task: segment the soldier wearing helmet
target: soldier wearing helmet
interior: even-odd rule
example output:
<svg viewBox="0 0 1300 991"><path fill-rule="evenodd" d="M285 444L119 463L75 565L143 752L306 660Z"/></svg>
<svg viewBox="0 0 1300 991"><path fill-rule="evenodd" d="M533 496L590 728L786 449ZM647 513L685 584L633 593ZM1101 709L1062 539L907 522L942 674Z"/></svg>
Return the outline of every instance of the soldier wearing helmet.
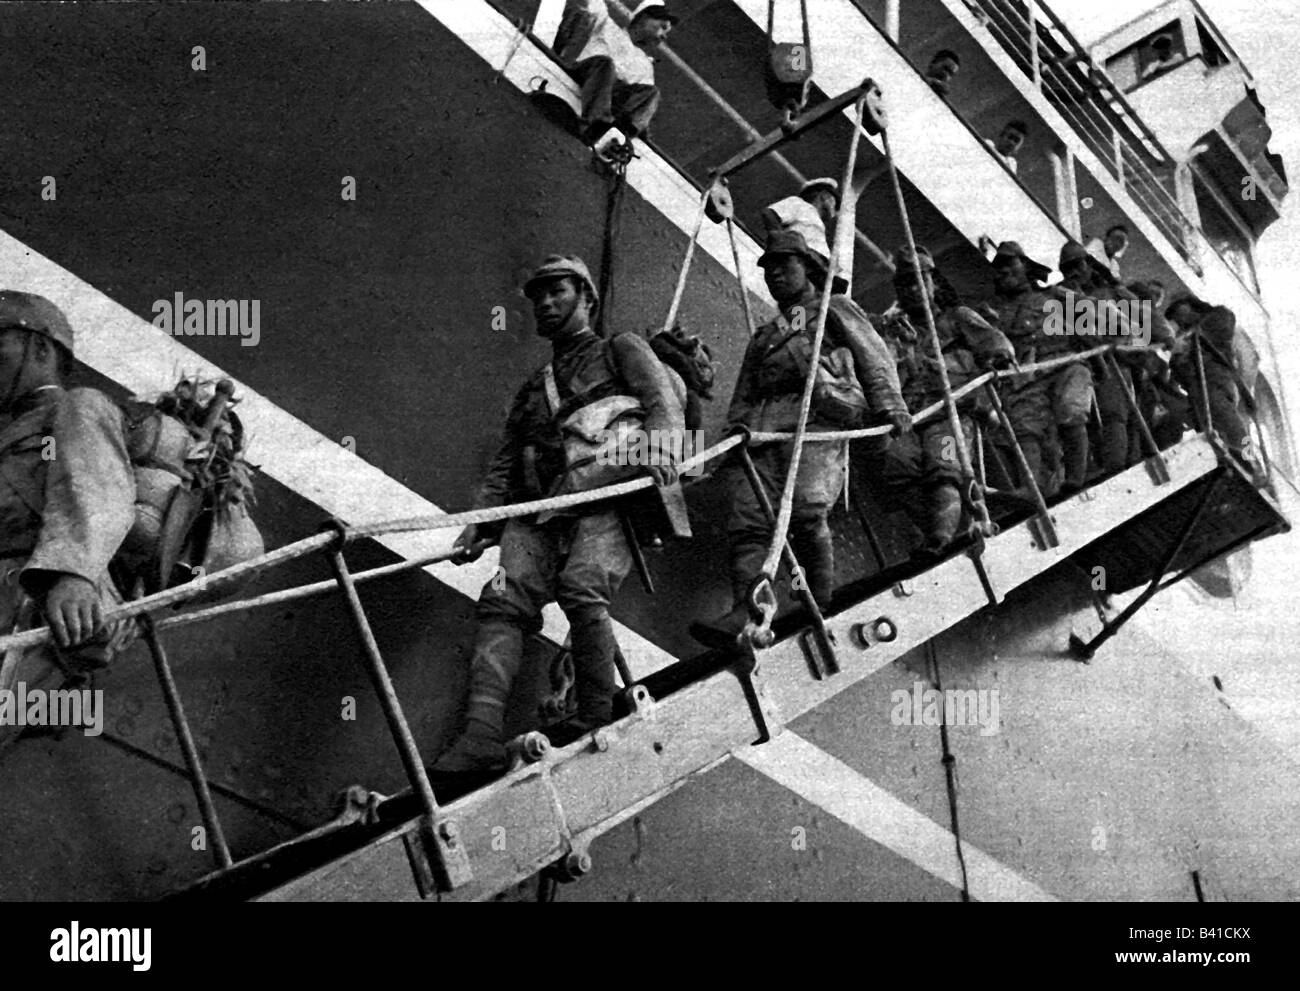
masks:
<svg viewBox="0 0 1300 991"><path fill-rule="evenodd" d="M1089 451L1087 424L1093 400L1093 380L1087 365L1075 363L1047 372L1013 378L1002 383L1002 401L1020 447L1040 490L1049 498L1064 487L1071 492L1084 487ZM1059 287L1041 287L1050 269L1030 259L1018 243L1009 241L999 244L993 259L995 295L991 302L999 326L1014 346L1018 363L1025 364L1055 358L1091 346L1093 339L1047 333L1047 319L1052 312L1066 313L1071 301ZM1028 480L1021 480L1022 495Z"/></svg>
<svg viewBox="0 0 1300 991"><path fill-rule="evenodd" d="M49 623L55 644L6 652L0 660L0 689L10 689L21 680L31 688L57 678L77 678L89 670L105 666L126 638L121 627L105 627L103 612L121 600L108 576L107 566L134 522L135 483L127 453L121 411L110 399L94 389L63 387L73 361L73 331L64 314L51 301L28 292L0 290L0 573L0 634Z"/></svg>
<svg viewBox="0 0 1300 991"><path fill-rule="evenodd" d="M777 317L760 328L748 345L728 412L728 425L754 432L789 432L796 428L811 356L811 348L827 275L824 262L796 231L781 230L770 233L765 253L760 259L768 289L780 308ZM864 312L847 296L831 295L808 430L815 433L888 421L899 434L912 428L889 351ZM833 592L834 558L828 515L842 489L848 455L846 440L804 443L797 479L789 538L802 568L804 586L822 610L829 609ZM730 647L746 622L748 589L762 567L772 536L772 529L740 463L723 470L733 500L727 526L734 608L714 621L692 624L693 636L711 646ZM779 502L793 451L791 440L752 445L750 456L773 506Z"/></svg>
<svg viewBox="0 0 1300 991"><path fill-rule="evenodd" d="M569 619L579 726L586 730L611 719L616 644L608 605L633 565L617 510L607 502L582 504L564 512L508 520L500 534L499 577L485 585L477 606L479 625L471 662L469 703L465 730L434 767L440 773L487 771L504 765L503 725L506 701L521 663L525 635L541 630L543 606L556 601ZM644 339L630 332L602 339L591 327L599 297L586 265L577 257L554 255L546 258L523 288L532 305L538 334L551 343L551 361L528 379L515 395L501 444L480 487L474 508L494 507L537 499L562 491L575 466L567 464L563 420L610 397L631 396L644 414L644 432L650 439L682 435L684 414L668 373ZM670 445L652 452L647 470L660 487L676 483L675 452ZM459 564L478 558L489 527L470 525L455 540Z"/></svg>
<svg viewBox="0 0 1300 991"><path fill-rule="evenodd" d="M890 319L880 320L881 333L896 355L903 396L913 414L945 398L939 362L943 362L951 388L958 389L988 368L1008 366L1015 352L1005 335L968 306L939 307L936 296L936 271L932 255L921 245L914 254L906 245L894 254L897 309ZM891 441L883 476L889 493L921 533L924 541L915 555L919 558L933 558L941 554L957 537L962 513L961 487L964 481L949 416L941 413L917 425L913 433ZM968 451L973 443L972 415L982 412L979 392L963 398L959 405L959 417ZM927 301L936 326L942 357L934 354L926 320Z"/></svg>

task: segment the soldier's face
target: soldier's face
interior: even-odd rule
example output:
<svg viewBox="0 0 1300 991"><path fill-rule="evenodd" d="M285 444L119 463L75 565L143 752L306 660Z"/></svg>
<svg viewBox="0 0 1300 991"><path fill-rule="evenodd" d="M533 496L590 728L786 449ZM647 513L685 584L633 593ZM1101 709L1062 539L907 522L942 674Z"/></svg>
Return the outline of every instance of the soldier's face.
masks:
<svg viewBox="0 0 1300 991"><path fill-rule="evenodd" d="M578 308L585 306L585 298L573 278L561 277L542 283L533 289L532 302L538 333L544 337L549 337L565 325Z"/></svg>
<svg viewBox="0 0 1300 991"><path fill-rule="evenodd" d="M629 35L634 45L644 50L652 50L656 48L666 40L672 28L672 22L665 18L652 15L639 17L629 28Z"/></svg>
<svg viewBox="0 0 1300 991"><path fill-rule="evenodd" d="M932 273L924 272L921 276L923 288L918 287L916 273L909 273L902 277L896 284L896 292L899 305L905 309L920 309L925 301L934 302L934 283Z"/></svg>
<svg viewBox="0 0 1300 991"><path fill-rule="evenodd" d="M770 293L778 303L799 298L803 295L808 284L807 271L803 261L797 255L785 254L769 260L764 266L765 281Z"/></svg>
<svg viewBox="0 0 1300 991"><path fill-rule="evenodd" d="M1196 321L1192 308L1189 305L1181 304L1174 309L1171 315L1171 320L1182 329L1186 330L1195 325Z"/></svg>
<svg viewBox="0 0 1300 991"><path fill-rule="evenodd" d="M994 279L995 287L998 292L1010 294L1021 291L1030 287L1024 260L1018 257L1000 259L994 268Z"/></svg>
<svg viewBox="0 0 1300 991"><path fill-rule="evenodd" d="M1119 229L1108 232L1104 239L1104 247L1108 256L1113 257L1117 255L1127 247L1129 240L1128 235Z"/></svg>

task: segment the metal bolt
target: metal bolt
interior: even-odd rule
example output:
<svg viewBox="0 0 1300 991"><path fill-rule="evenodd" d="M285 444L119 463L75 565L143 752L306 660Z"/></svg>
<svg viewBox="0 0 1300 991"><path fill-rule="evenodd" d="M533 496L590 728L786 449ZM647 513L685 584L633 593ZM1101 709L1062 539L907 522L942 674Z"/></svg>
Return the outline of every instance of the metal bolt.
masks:
<svg viewBox="0 0 1300 991"><path fill-rule="evenodd" d="M522 752L526 760L536 762L542 759L550 752L551 746L549 739L539 732L528 733L524 738Z"/></svg>
<svg viewBox="0 0 1300 991"><path fill-rule="evenodd" d="M459 842L459 829L453 821L447 820L439 823L439 834L443 841L452 847Z"/></svg>
<svg viewBox="0 0 1300 991"><path fill-rule="evenodd" d="M572 852L565 858L565 872L572 877L581 877L589 873L592 867L591 856L585 852Z"/></svg>

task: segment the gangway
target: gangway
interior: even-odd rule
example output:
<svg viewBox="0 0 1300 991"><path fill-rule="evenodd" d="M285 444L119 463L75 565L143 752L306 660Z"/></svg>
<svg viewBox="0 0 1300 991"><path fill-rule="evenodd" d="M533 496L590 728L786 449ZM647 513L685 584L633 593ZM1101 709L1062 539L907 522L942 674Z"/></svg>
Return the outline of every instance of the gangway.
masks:
<svg viewBox="0 0 1300 991"><path fill-rule="evenodd" d="M629 690L629 714L560 748L539 747L504 777L462 796L447 790L436 829L452 863L440 866L430 862L418 797L410 790L352 812L308 835L201 879L177 897L283 901L356 899L465 901L487 899L548 868L563 878L576 878L593 868L588 850L593 840L723 761L736 749L760 745L792 721L984 608L994 608L1008 596L1069 559L1088 569L1103 561L1116 568L1117 591L1150 576L1123 556L1138 533L1156 553L1157 580L1181 577L1228 549L1290 528L1278 505L1203 435L1193 435L1163 453L1169 481L1160 482L1144 462L1050 508L1056 546L1046 546L1033 517L902 582L903 596L887 584L824 621L837 650L840 670L831 676L817 670L801 631L788 632L769 648L741 658L713 653L658 671Z"/></svg>

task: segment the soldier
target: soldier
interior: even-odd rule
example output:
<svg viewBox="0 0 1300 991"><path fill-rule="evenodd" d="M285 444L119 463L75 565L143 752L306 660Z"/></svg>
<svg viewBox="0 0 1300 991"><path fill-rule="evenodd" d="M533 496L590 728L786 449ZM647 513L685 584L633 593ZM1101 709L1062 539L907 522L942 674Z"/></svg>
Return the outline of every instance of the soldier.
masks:
<svg viewBox="0 0 1300 991"><path fill-rule="evenodd" d="M554 47L561 62L582 85L582 121L585 139L602 157L609 157L615 146L626 145L631 138L645 136L659 103L661 93L656 85L652 53L668 35L678 18L661 2L644 0L636 5L626 31L612 20L605 0L567 0Z"/></svg>
<svg viewBox="0 0 1300 991"><path fill-rule="evenodd" d="M1069 364L1058 370L1011 379L1003 384L1002 399L1016 439L1040 490L1046 498L1054 495L1064 486L1073 491L1083 487L1088 463L1087 421L1093 398L1092 377L1086 365ZM1027 257L1019 243L1007 241L998 246L993 260L995 296L992 302L998 325L1016 349L1016 360L1023 365L1077 351L1077 338L1045 333L1046 318L1055 311L1063 315L1069 300L1060 289L1040 286L1050 270Z"/></svg>
<svg viewBox="0 0 1300 991"><path fill-rule="evenodd" d="M469 704L465 731L434 767L444 773L494 769L504 763L503 722L506 703L521 663L524 635L541 630L543 606L556 600L569 620L579 724L584 730L609 721L612 708L616 643L609 613L610 602L633 565L617 510L606 503L587 503L555 515L509 519L500 538L499 578L484 586L477 607L479 625L471 662ZM581 258L550 255L523 288L532 303L538 334L552 343L553 359L526 381L515 396L500 449L491 462L475 503L476 508L506 505L556 493L574 466L567 464L560 419L612 396L634 396L645 414L644 433L651 438L681 437L682 411L667 372L643 338L630 333L602 339L591 327L599 295ZM672 443L655 451L648 470L658 485L672 485L677 477ZM474 548L487 528L469 525L455 541L459 564L475 559L481 551Z"/></svg>
<svg viewBox="0 0 1300 991"><path fill-rule="evenodd" d="M758 432L788 432L796 428L826 275L825 265L795 231L771 232L761 263L768 288L781 310L776 319L762 326L747 347L728 413L728 426ZM860 425L864 411L868 419L888 421L899 435L912 429L891 356L865 313L848 297L832 295L829 305L819 379L843 396L854 393L859 404L853 413L831 402L815 403L808 420L811 433ZM834 557L828 515L842 488L847 458L846 441L804 443L797 479L790 537L807 588L822 611L829 610L834 584ZM709 646L731 646L747 619L746 596L767 555L773 531L740 464L734 462L723 471L732 498L728 529L734 609L712 622L692 624L692 634ZM779 441L751 447L752 460L774 509L778 506L793 451L792 441Z"/></svg>
<svg viewBox="0 0 1300 991"><path fill-rule="evenodd" d="M1207 397L1211 423L1231 451L1243 458L1249 432L1237 406L1245 393L1239 386L1234 347L1236 322L1234 313L1226 307L1211 306L1189 293L1175 297L1166 311L1166 316L1177 328L1172 365L1173 375L1188 393L1191 419L1198 430L1203 430ZM1193 338L1199 338L1206 388L1201 387L1201 373L1196 364Z"/></svg>
<svg viewBox="0 0 1300 991"><path fill-rule="evenodd" d="M1137 301L1135 295L1117 284L1109 269L1076 242L1069 242L1062 248L1059 267L1063 277L1060 287L1069 297L1068 308L1069 320L1074 320L1079 302L1093 307L1092 325L1097 336L1083 335L1075 338L1083 349L1106 344L1134 344L1144 346L1150 342L1150 328L1129 325L1127 307L1121 311L1115 304ZM1130 404L1126 393L1133 389L1131 365L1142 362L1143 353L1128 351L1116 354L1117 377L1109 364L1096 359L1091 363L1095 376L1094 391L1101 423L1098 457L1103 474L1109 476L1122 470L1130 464L1129 457L1138 433L1136 423L1132 421ZM1128 336L1120 338L1101 336L1105 325ZM1146 329L1145 340L1140 332Z"/></svg>
<svg viewBox="0 0 1300 991"><path fill-rule="evenodd" d="M126 448L122 412L109 398L92 388L63 388L73 362L73 331L64 314L49 300L26 292L0 290L0 488L0 573L0 632L7 634L46 621L52 631L54 644L5 652L0 667L0 689L11 690L20 680L32 688L57 676L76 682L87 672L106 666L128 638L124 624L104 624L104 612L122 601L108 574L108 565L134 522L135 483Z"/></svg>
<svg viewBox="0 0 1300 991"><path fill-rule="evenodd" d="M1007 367L1015 355L1008 338L972 309L960 305L939 309L936 301L934 260L927 249L919 245L915 258L906 246L896 251L894 284L900 312L894 319L881 325L881 333L896 353L903 396L913 414L945 397L938 361L933 353L925 316L925 302L929 300L951 388L958 389L989 367ZM961 486L964 482L949 417L942 413L916 426L915 432L892 441L887 457L884 480L891 494L924 537L916 558L936 559L955 540L962 513ZM978 408L979 394L964 398L959 406L962 427L968 451L974 442L971 415Z"/></svg>
<svg viewBox="0 0 1300 991"><path fill-rule="evenodd" d="M1172 379L1170 365L1173 336L1161 307L1164 289L1156 280L1130 282L1126 288L1138 299L1150 305L1150 326L1151 348L1141 363L1132 368L1132 372L1139 409L1149 427L1158 448L1162 450L1177 442L1181 437L1187 414L1187 398ZM1135 462L1145 455L1145 451L1136 449L1130 451L1130 459Z"/></svg>

